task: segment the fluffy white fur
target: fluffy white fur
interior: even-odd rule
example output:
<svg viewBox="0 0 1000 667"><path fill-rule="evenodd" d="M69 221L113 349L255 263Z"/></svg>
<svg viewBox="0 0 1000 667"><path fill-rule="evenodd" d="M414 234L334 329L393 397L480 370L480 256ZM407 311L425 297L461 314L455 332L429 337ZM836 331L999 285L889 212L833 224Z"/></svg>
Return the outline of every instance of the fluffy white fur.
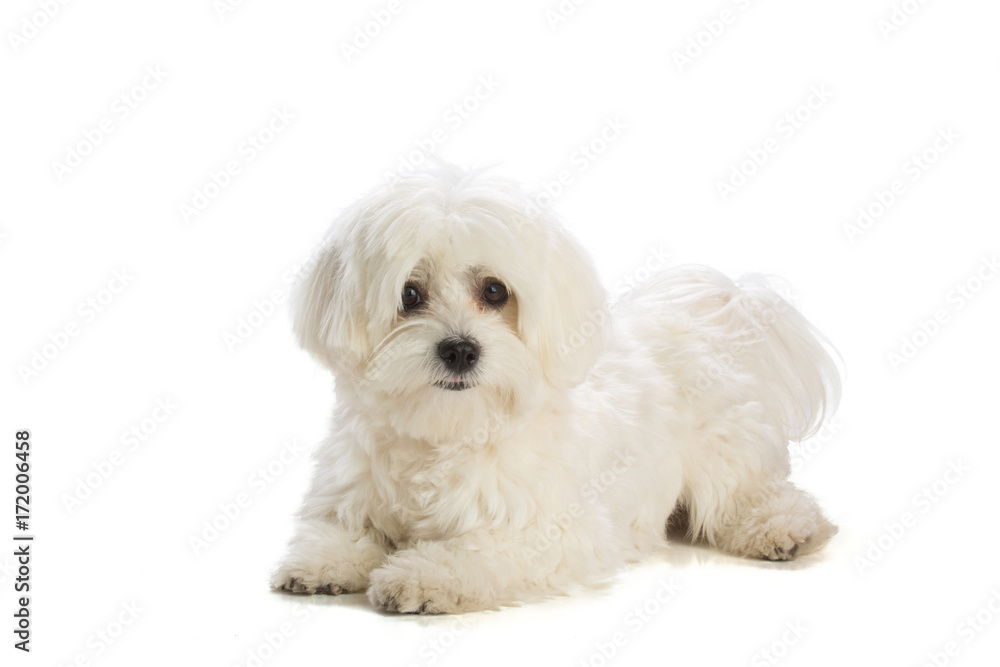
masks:
<svg viewBox="0 0 1000 667"><path fill-rule="evenodd" d="M668 517L683 518L691 535L735 555L783 561L819 549L836 531L812 498L789 482L788 443L814 433L838 401L837 369L811 325L759 278L735 283L708 267L680 267L655 274L623 302L609 306L590 259L549 212L529 215L531 201L516 185L481 173L444 168L405 179L364 198L338 219L331 244L300 290L294 322L301 344L335 373L337 400L331 435L315 455L316 470L287 556L272 577L272 587L297 593L366 592L374 605L398 612L447 613L484 609L571 590L574 585L599 582L623 564L664 548ZM456 392L435 384L450 377L437 352L440 340L457 336L477 340L482 352L470 376L475 386ZM484 306L476 289L482 275L502 281L511 295L505 311ZM421 284L426 293L421 311L405 313L400 294L407 282Z"/></svg>

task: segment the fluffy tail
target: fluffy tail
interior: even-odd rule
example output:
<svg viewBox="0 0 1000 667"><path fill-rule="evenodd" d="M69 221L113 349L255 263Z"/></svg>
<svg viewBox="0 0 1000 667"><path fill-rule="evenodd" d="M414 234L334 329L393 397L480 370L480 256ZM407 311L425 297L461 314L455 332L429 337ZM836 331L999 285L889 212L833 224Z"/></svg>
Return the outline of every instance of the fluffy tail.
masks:
<svg viewBox="0 0 1000 667"><path fill-rule="evenodd" d="M827 417L835 411L840 397L840 378L832 346L762 275L745 275L735 282L714 269L700 266L681 266L657 275L635 295L635 301L647 302L643 310L654 304L653 311L673 321L661 322L687 338L693 335L697 342L697 353L691 355L693 377L686 378L697 389L704 389L716 382L726 382L734 372L751 378L758 390L755 399L767 405L769 414L778 415L787 440L802 440L814 435ZM704 358L713 358L714 364L704 365Z"/></svg>

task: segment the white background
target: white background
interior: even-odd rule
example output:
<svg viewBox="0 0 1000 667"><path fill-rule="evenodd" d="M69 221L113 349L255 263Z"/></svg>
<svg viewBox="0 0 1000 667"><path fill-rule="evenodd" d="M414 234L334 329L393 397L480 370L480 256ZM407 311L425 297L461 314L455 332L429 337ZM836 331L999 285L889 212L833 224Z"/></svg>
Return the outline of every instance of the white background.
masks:
<svg viewBox="0 0 1000 667"><path fill-rule="evenodd" d="M667 3L593 0L554 22L555 2L408 1L349 59L343 49L388 3L246 2L223 14L212 1L152 3L99 1L59 3L6 1L2 15L0 213L3 499L13 498L13 435L32 430L32 654L13 650L13 546L2 548L4 664L67 665L540 664L891 665L993 665L1000 648L1000 583L996 512L1000 498L996 422L1000 283L985 264L1000 248L996 191L1000 5L986 1L903 3L909 15L886 0ZM846 367L843 407L829 428L797 458L795 479L818 497L842 530L823 555L790 564L757 563L678 543L669 559L630 569L605 591L460 619L381 615L360 595L306 599L269 593L266 576L283 549L309 473L308 453L324 434L333 399L331 378L295 346L284 302L295 275L338 210L384 179L433 135L442 157L463 164L499 163L497 170L540 190L566 170L571 180L554 204L594 256L610 287L641 276L654 248L729 272L762 271L786 277L802 310L840 348ZM249 502L214 538L204 527L240 497ZM212 188L212 176L234 159L240 170L224 188ZM753 173L724 200L718 189L736 170ZM861 206L879 213L862 233L848 234ZM276 108L295 117L278 133L265 132ZM214 195L198 215L182 215L197 193ZM12 546L13 507L4 504L3 540ZM594 140L609 121L623 127L609 144ZM667 603L655 598L663 581L680 589ZM250 160L249 135L268 141ZM918 334L905 364L891 361ZM85 153L76 168L62 169L72 152ZM174 403L171 415L156 410L157 400ZM594 160L578 152L593 141Z"/></svg>

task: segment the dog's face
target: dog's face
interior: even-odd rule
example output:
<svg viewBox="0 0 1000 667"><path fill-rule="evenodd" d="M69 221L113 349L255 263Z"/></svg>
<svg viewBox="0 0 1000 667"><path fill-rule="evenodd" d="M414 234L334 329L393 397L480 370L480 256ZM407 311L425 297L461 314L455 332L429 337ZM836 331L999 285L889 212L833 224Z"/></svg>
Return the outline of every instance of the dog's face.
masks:
<svg viewBox="0 0 1000 667"><path fill-rule="evenodd" d="M412 177L366 197L338 220L333 241L303 285L296 305L296 329L302 344L337 373L339 399L354 401L403 435L434 441L489 440L552 394L580 382L601 347L607 316L603 290L588 258L559 225L546 214L529 215L530 200L505 181L449 171Z"/></svg>
<svg viewBox="0 0 1000 667"><path fill-rule="evenodd" d="M392 354L407 347L422 348L424 358L420 368L414 368L431 386L451 391L464 391L476 388L481 382L488 385L502 374L504 359L527 368L535 364L527 355L518 325L517 296L495 269L484 266L449 265L445 257L428 258L421 261L404 283L400 297L402 306L391 335L394 340L384 349L387 357L379 366L384 369L391 365Z"/></svg>

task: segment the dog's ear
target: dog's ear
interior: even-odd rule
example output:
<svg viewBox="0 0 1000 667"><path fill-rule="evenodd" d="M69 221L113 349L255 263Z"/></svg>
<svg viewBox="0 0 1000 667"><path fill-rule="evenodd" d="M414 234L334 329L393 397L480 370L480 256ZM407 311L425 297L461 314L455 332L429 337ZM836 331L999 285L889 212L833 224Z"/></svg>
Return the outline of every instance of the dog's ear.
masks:
<svg viewBox="0 0 1000 667"><path fill-rule="evenodd" d="M368 339L361 313L364 297L356 280L351 279L341 241L335 240L326 244L317 261L298 287L293 302L294 331L301 346L326 365L335 369L345 355L363 356L368 344Z"/></svg>
<svg viewBox="0 0 1000 667"><path fill-rule="evenodd" d="M610 326L606 295L596 270L586 251L556 222L542 226L541 231L548 236L537 245L542 254L538 268L541 278L534 288L534 299L531 307L522 312L521 328L529 347L533 349L549 384L561 387L575 386L583 380L602 349Z"/></svg>

